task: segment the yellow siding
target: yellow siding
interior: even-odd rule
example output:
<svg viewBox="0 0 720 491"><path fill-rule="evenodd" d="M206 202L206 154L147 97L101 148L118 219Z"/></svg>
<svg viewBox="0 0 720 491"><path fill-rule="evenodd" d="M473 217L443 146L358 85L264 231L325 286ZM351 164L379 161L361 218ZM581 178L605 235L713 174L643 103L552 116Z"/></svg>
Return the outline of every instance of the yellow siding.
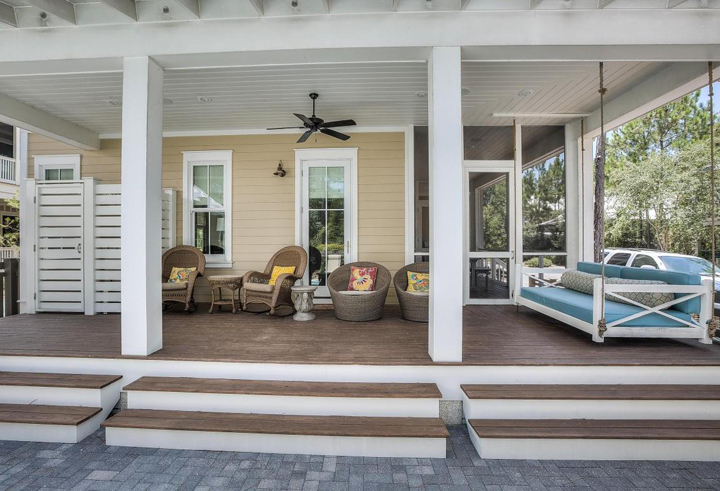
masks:
<svg viewBox="0 0 720 491"><path fill-rule="evenodd" d="M178 244L182 242L182 151L233 150L233 273L262 269L274 251L295 241L295 164L296 134L257 135L165 138L163 144L163 186L178 189ZM404 265L404 209L405 205L404 166L405 154L403 133L355 133L347 143L320 135L303 144L301 148L358 147L358 246L359 260L381 263L394 272ZM98 178L105 183L120 183L120 140L103 140L100 151L84 151L33 133L29 138L29 177L33 175L32 155L80 153L82 157L81 176ZM207 300L209 293L205 281L197 286L197 299ZM279 160L283 161L288 176L281 179L273 175ZM396 302L395 293L391 291L388 302ZM231 271L213 269L213 273L227 273Z"/></svg>

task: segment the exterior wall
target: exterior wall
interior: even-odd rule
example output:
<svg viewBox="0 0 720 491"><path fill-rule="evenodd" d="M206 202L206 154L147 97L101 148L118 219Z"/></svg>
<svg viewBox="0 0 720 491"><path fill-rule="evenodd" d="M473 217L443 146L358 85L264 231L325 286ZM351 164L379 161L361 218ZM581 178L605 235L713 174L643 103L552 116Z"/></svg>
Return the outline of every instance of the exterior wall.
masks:
<svg viewBox="0 0 720 491"><path fill-rule="evenodd" d="M178 189L178 204L177 243L182 244L183 151L233 150L233 270L213 269L208 274L239 273L264 268L269 258L278 248L295 243L295 154L297 135L285 134L257 135L184 137L165 138L163 144L163 186ZM405 147L405 134L397 133L354 133L347 143L319 135L302 144L302 148L358 147L358 260L379 262L394 272L404 265L405 235ZM74 153L82 154L81 177L95 177L106 183L120 183L120 140L103 140L100 151L85 151L36 134L30 134L28 146L28 176L33 177L34 155ZM210 299L207 284L202 280L196 288L196 297L201 301ZM287 171L286 177L280 178L273 175L280 159ZM388 303L396 303L396 294L391 290Z"/></svg>

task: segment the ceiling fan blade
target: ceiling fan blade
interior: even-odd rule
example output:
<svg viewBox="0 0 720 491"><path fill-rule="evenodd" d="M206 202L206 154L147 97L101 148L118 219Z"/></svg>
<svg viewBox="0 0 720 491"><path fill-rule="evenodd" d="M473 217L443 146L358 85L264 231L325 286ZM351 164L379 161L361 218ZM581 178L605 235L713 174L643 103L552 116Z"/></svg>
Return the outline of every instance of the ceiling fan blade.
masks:
<svg viewBox="0 0 720 491"><path fill-rule="evenodd" d="M347 126L352 126L357 125L355 121L351 119L347 120L343 120L339 121L327 122L322 124L321 127L326 128L340 127Z"/></svg>
<svg viewBox="0 0 720 491"><path fill-rule="evenodd" d="M295 116L301 120L307 125L311 127L314 126L314 123L308 118L304 115L296 113L293 113Z"/></svg>
<svg viewBox="0 0 720 491"><path fill-rule="evenodd" d="M296 129L305 129L304 125L303 127L279 127L269 128L265 129L268 131L275 130Z"/></svg>
<svg viewBox="0 0 720 491"><path fill-rule="evenodd" d="M350 136L346 135L330 129L322 128L320 132L329 136L339 139L343 141L346 141L350 139Z"/></svg>
<svg viewBox="0 0 720 491"><path fill-rule="evenodd" d="M298 140L297 143L303 143L308 140L308 138L312 135L313 131L309 130L310 131L306 131Z"/></svg>

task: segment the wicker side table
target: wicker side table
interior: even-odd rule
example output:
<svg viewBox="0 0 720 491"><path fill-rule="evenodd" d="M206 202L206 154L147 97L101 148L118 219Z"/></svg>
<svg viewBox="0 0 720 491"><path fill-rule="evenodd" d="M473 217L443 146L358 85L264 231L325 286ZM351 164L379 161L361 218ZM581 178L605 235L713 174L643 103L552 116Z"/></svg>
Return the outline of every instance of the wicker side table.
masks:
<svg viewBox="0 0 720 491"><path fill-rule="evenodd" d="M224 305L231 305L233 314L237 312L236 302L239 302L239 293L242 283L242 276L230 275L212 275L207 277L208 283L210 284L212 296L212 302L209 311L212 315L215 306L218 306L218 310ZM230 291L230 298L223 299L222 290L224 288Z"/></svg>

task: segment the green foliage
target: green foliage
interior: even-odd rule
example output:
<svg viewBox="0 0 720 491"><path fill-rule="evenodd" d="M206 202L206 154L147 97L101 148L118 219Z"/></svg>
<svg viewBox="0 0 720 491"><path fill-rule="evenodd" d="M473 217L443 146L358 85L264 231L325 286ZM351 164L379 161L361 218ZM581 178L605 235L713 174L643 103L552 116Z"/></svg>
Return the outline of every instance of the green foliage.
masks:
<svg viewBox="0 0 720 491"><path fill-rule="evenodd" d="M6 222L0 223L1 232L0 237L0 247L19 247L19 221L18 217L12 217L6 216L5 218ZM16 210L19 210L19 198L17 195L12 198L6 200L6 205Z"/></svg>
<svg viewBox="0 0 720 491"><path fill-rule="evenodd" d="M539 256L533 256L523 262L523 265L526 267L535 268L540 267ZM553 267L554 265L552 260L548 257L544 257L543 262L543 267Z"/></svg>
<svg viewBox="0 0 720 491"><path fill-rule="evenodd" d="M608 220L606 224L606 246L625 247L646 247L687 254L697 254L709 240L708 222L710 217L709 126L709 113L706 106L699 102L699 91L682 98L625 125L609 135L607 146L606 175Z"/></svg>
<svg viewBox="0 0 720 491"><path fill-rule="evenodd" d="M563 153L542 163L525 170L523 174L523 247L525 251L565 251L565 163Z"/></svg>

